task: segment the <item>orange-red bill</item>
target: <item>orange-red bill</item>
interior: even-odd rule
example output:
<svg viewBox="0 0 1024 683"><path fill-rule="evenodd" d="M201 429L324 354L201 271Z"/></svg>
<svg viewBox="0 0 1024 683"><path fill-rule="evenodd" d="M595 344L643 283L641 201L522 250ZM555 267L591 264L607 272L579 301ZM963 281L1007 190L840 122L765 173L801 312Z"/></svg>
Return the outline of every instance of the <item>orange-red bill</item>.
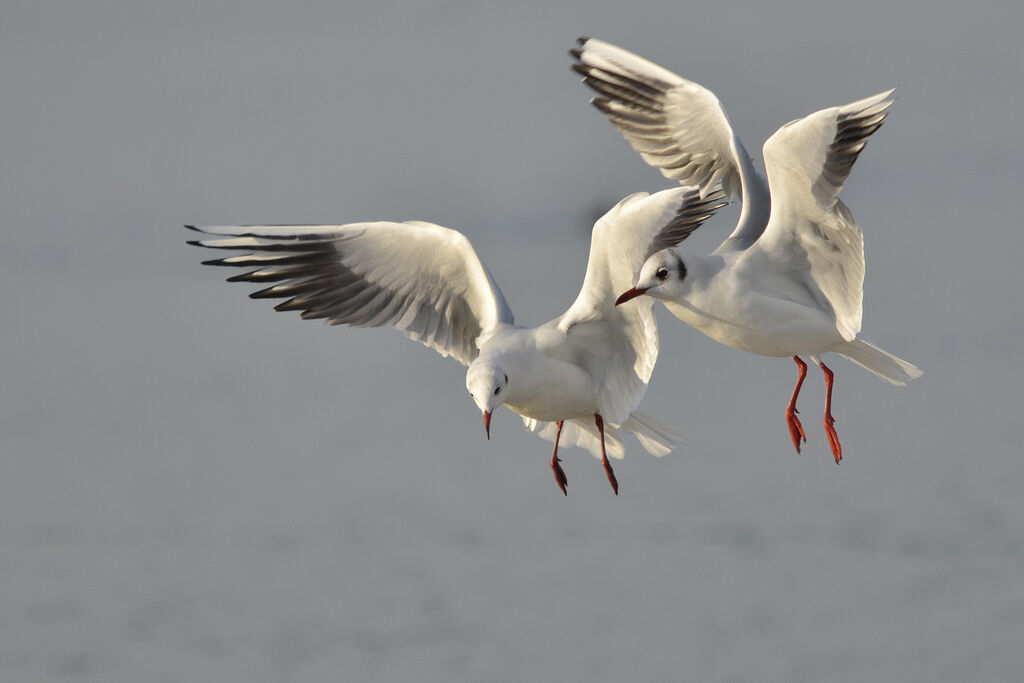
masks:
<svg viewBox="0 0 1024 683"><path fill-rule="evenodd" d="M491 413L488 411L484 411L484 415L485 431L487 435L489 441L489 433L491 417Z"/></svg>
<svg viewBox="0 0 1024 683"><path fill-rule="evenodd" d="M616 306L620 305L639 296L644 294L647 290L646 288L639 288L633 287L619 296L615 303Z"/></svg>

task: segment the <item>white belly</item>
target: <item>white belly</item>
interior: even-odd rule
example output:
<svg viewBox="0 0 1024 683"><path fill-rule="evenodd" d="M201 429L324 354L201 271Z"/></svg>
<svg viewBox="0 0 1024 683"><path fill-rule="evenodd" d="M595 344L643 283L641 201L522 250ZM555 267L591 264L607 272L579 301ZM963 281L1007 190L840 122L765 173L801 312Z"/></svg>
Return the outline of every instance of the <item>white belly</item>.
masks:
<svg viewBox="0 0 1024 683"><path fill-rule="evenodd" d="M522 415L546 422L568 419L590 417L598 411L597 390L592 376L577 365L547 358L529 369L515 381L519 386L509 385L509 397L505 402L507 406ZM528 388L528 391L517 391L519 387Z"/></svg>
<svg viewBox="0 0 1024 683"><path fill-rule="evenodd" d="M728 307L700 306L709 302L698 302L697 304L666 302L666 306L676 317L722 344L753 354L780 357L802 354L820 354L842 341L830 316L821 310L798 303L759 295L747 295L739 306L733 301Z"/></svg>

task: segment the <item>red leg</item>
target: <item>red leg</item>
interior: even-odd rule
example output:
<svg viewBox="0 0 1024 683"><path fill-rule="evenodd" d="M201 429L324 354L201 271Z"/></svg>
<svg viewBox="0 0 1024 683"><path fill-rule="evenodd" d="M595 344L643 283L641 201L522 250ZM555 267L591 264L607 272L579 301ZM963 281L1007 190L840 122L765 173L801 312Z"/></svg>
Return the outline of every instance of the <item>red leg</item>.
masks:
<svg viewBox="0 0 1024 683"><path fill-rule="evenodd" d="M826 396L824 418L823 423L830 446L837 464L842 460L842 448L833 425L835 421L831 414L831 403L833 380L833 373L824 363L818 362L824 374L826 385Z"/></svg>
<svg viewBox="0 0 1024 683"><path fill-rule="evenodd" d="M560 419L557 423L557 431L552 455L550 464L556 481L565 495L567 495L567 478L563 470L560 465L560 460L557 456L559 439L565 422Z"/></svg>
<svg viewBox="0 0 1024 683"><path fill-rule="evenodd" d="M594 416L596 425L599 431L602 451L602 464L606 472L609 481L616 495L618 494L618 483L605 451L605 444L604 425L603 420L600 414L595 413Z"/></svg>
<svg viewBox="0 0 1024 683"><path fill-rule="evenodd" d="M790 435L797 452L800 453L801 449L801 440L806 444L806 434L797 416L796 402L806 375L807 367L805 363L798 356L794 355L793 359L796 363L798 367L798 378L790 400L785 413Z"/></svg>

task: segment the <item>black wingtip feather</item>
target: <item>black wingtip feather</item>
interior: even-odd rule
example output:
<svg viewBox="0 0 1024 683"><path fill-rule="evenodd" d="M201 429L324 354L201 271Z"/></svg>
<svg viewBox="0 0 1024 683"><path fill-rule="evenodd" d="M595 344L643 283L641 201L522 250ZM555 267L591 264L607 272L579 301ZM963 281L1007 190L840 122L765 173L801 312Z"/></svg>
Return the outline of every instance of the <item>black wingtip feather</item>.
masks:
<svg viewBox="0 0 1024 683"><path fill-rule="evenodd" d="M591 71L584 79L584 83L596 92L629 107L650 111L656 114L663 110L663 106L659 100L650 96L659 94L647 88L647 92L639 88L630 89L627 85L623 85L610 81L603 80L594 76Z"/></svg>
<svg viewBox="0 0 1024 683"><path fill-rule="evenodd" d="M226 278L226 282L243 282L250 281L250 276L259 271L252 271L237 275ZM204 262L204 265L229 265L227 264L218 263L210 262Z"/></svg>

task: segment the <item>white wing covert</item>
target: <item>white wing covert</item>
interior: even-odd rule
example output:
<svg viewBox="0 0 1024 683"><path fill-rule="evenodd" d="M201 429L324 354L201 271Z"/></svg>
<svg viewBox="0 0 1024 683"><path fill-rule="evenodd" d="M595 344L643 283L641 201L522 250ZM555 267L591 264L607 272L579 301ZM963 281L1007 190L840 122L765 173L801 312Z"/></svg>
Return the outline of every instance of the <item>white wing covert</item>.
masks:
<svg viewBox="0 0 1024 683"><path fill-rule="evenodd" d="M275 310L300 310L302 319L323 319L330 324L347 324L355 326L391 326L446 356L450 355L467 365L478 355L478 344L500 324L514 324L514 317L497 285L465 236L453 230L425 222L369 222L334 226L310 225L284 226L185 226L213 237L189 243L216 249L244 251L242 255L210 260L204 264L251 269L227 280L274 284L249 295L253 298L286 298Z"/></svg>

